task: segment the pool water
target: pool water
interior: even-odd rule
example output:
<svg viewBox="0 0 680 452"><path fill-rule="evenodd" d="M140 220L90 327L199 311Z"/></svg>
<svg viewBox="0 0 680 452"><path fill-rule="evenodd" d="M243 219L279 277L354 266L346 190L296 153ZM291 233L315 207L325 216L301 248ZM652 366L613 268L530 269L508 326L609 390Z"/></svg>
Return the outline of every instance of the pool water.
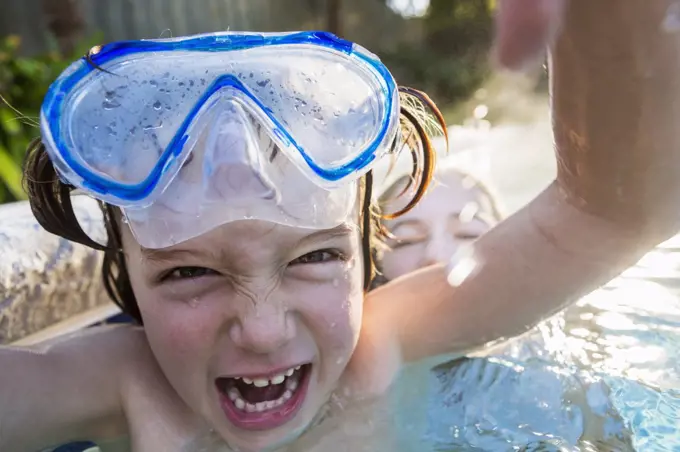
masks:
<svg viewBox="0 0 680 452"><path fill-rule="evenodd" d="M676 237L645 256L637 265L603 288L591 294L561 314L543 323L528 335L510 344L493 356L438 364L431 361L414 366L406 370L398 387L397 418L406 445L410 437L418 438L420 449L406 448L415 451L680 451L680 435L676 426L680 421L680 239Z"/></svg>

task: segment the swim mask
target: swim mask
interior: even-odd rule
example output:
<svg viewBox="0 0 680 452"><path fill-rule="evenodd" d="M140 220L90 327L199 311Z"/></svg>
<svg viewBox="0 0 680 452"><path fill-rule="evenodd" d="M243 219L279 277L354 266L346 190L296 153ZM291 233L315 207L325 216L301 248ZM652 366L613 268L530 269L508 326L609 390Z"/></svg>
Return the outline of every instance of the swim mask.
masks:
<svg viewBox="0 0 680 452"><path fill-rule="evenodd" d="M345 221L356 210L358 178L370 170L378 159L394 146L399 127L399 103L396 82L378 58L360 46L324 32L264 33L229 32L159 40L126 41L108 44L69 66L50 87L41 110L41 130L45 146L61 178L97 199L121 208L139 244L148 248L161 248L185 241L233 220L256 219L305 228L331 228Z"/></svg>

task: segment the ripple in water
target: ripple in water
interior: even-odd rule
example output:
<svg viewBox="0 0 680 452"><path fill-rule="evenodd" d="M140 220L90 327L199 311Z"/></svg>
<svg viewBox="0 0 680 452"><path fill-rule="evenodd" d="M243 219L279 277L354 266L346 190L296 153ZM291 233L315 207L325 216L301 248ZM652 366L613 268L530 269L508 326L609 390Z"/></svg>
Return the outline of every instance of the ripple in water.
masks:
<svg viewBox="0 0 680 452"><path fill-rule="evenodd" d="M668 277L669 269L680 268L680 249L666 249L662 265L650 265L650 259L658 250L643 258L638 266L570 308L547 328L545 322L524 338L506 346L499 356L457 360L435 366L425 363L406 371L400 383L407 396L400 395L397 409L401 431L409 431L426 441L420 450L445 451L680 451L680 434L676 431L680 418L680 311L680 277Z"/></svg>

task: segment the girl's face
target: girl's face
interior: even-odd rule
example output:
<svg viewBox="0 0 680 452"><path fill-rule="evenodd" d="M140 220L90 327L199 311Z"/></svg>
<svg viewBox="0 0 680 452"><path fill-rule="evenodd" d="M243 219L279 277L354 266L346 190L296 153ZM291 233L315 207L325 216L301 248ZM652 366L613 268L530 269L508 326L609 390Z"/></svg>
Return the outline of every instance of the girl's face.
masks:
<svg viewBox="0 0 680 452"><path fill-rule="evenodd" d="M473 241L489 229L495 222L487 194L476 186L468 187L457 173L450 173L438 178L439 182L418 204L414 209L394 220L385 224L395 238L388 241L391 250L385 253L381 261L383 275L390 280L432 264L449 261L462 244Z"/></svg>
<svg viewBox="0 0 680 452"><path fill-rule="evenodd" d="M131 282L140 308L150 346L167 378L187 405L206 420L229 444L243 450L257 450L277 445L295 438L312 422L335 388L357 342L361 321L363 296L360 234L356 223L347 223L331 230L313 230L288 227L257 220L243 220L224 225L204 235L172 247L158 250L141 249L127 228L123 228L123 240Z"/></svg>

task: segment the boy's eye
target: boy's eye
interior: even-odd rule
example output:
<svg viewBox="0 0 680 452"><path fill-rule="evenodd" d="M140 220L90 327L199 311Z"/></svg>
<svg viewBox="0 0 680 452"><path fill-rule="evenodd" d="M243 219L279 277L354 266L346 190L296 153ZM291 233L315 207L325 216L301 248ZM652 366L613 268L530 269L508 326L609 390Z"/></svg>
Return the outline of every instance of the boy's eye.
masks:
<svg viewBox="0 0 680 452"><path fill-rule="evenodd" d="M342 259L343 257L342 253L336 250L327 249L325 250L319 250L308 253L292 261L291 261L290 265L322 263L332 261L336 261Z"/></svg>
<svg viewBox="0 0 680 452"><path fill-rule="evenodd" d="M165 275L163 279L166 280L179 280L194 279L199 278L204 276L213 275L217 273L213 270L202 267L179 267L174 269Z"/></svg>

